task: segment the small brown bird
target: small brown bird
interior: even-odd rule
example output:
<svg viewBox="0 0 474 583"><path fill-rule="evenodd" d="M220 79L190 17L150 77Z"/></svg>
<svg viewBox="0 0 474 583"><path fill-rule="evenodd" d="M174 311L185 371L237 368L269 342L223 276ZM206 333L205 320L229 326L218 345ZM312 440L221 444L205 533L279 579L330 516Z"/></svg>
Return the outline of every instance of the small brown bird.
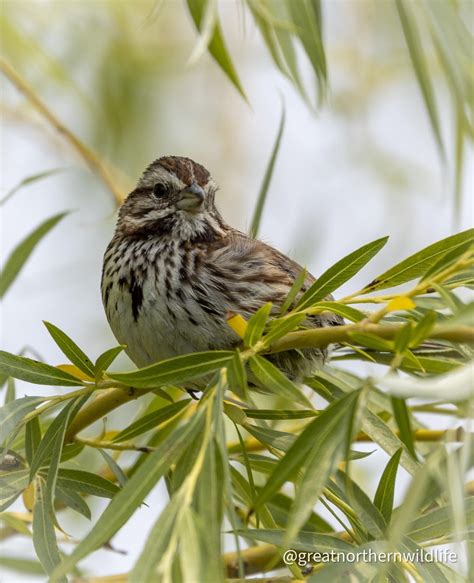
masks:
<svg viewBox="0 0 474 583"><path fill-rule="evenodd" d="M105 252L102 277L102 298L109 323L117 340L127 346L127 353L137 366L142 367L164 359L192 352L232 348L242 342L226 321L227 313L233 312L248 318L265 303L272 302L274 311L278 312L295 279L302 270L299 265L272 247L251 238L226 224L216 208L214 200L217 186L203 166L187 158L170 156L158 159L147 168L134 191L130 193L120 209L115 233ZM321 349L307 349L300 351L289 351L272 355L271 360L292 379L300 380L320 367L326 356L326 351ZM342 319L333 314L309 316L304 324L309 328L343 324ZM307 289L315 279L309 274L301 290Z"/></svg>

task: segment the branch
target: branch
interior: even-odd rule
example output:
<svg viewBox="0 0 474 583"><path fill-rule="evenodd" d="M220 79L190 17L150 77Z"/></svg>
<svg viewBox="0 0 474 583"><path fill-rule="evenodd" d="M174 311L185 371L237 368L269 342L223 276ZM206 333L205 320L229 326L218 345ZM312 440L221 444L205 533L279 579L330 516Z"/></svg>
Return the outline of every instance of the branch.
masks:
<svg viewBox="0 0 474 583"><path fill-rule="evenodd" d="M327 346L331 344L351 341L350 333L355 332L361 332L370 333L389 340L394 338L404 326L404 324L378 324L363 323L359 324L354 324L330 327L319 328L308 330L292 332L283 337L272 344L269 351L272 353L296 349L323 347ZM474 343L474 329L467 326L449 326L437 325L433 330L427 339L438 340L443 340L461 343Z"/></svg>
<svg viewBox="0 0 474 583"><path fill-rule="evenodd" d="M103 391L88 405L77 414L68 428L65 439L65 443L71 442L80 431L106 415L106 414L122 405L135 399L149 391L143 390L138 391L132 388L128 389L116 388L111 388Z"/></svg>
<svg viewBox="0 0 474 583"><path fill-rule="evenodd" d="M465 433L464 428L460 427L455 430L439 430L419 429L412 432L413 440L421 442L430 442L445 441L454 443L464 441L465 437ZM245 448L247 452L260 451L267 447L254 437L249 437L244 442ZM228 445L228 453L232 454L241 452L241 446L240 442L230 442ZM355 438L355 442L373 442L372 438L361 431ZM400 433L397 431L393 433L399 437ZM469 434L474 437L474 433Z"/></svg>
<svg viewBox="0 0 474 583"><path fill-rule="evenodd" d="M64 137L82 158L95 175L101 180L112 194L116 202L120 205L124 198L122 189L118 185L105 165L100 159L95 152L80 141L78 137L59 121L58 119L38 96L33 89L14 69L6 60L0 57L0 70L10 81L28 100L33 106L54 128L59 133Z"/></svg>

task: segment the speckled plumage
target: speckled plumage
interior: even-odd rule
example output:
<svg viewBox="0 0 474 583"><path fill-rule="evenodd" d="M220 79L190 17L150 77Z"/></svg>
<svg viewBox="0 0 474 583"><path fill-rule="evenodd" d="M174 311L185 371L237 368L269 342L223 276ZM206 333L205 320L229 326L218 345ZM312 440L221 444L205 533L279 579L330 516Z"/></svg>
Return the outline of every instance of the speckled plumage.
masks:
<svg viewBox="0 0 474 583"><path fill-rule="evenodd" d="M166 157L156 161L148 167L135 189L127 198L120 210L116 231L105 253L102 280L102 297L108 320L118 341L127 345L127 353L138 366L145 366L166 358L197 351L231 348L239 344L240 339L226 322L228 312L238 313L247 318L269 300L277 311L302 267L264 243L251 239L226 224L214 206L214 197L217 187L205 168L186 158ZM272 356L272 361L291 377L298 379L320 366L326 355L324 350L312 349L299 353L293 351ZM317 327L343 323L338 316L329 314L309 318L306 325ZM308 274L304 289L315 279Z"/></svg>

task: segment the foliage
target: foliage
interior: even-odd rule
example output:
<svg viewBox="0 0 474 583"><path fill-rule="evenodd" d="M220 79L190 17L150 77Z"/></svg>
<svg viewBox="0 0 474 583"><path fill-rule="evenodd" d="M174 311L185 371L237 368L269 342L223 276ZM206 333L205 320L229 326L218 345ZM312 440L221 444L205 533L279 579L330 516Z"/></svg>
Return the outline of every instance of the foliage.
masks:
<svg viewBox="0 0 474 583"><path fill-rule="evenodd" d="M0 374L34 383L82 387L53 397L28 397L11 400L0 410L5 455L1 470L3 516L8 527L29 536L29 520L6 510L20 495L29 492L33 498L32 537L38 557L52 581L62 581L85 557L108 542L144 501L159 479L165 477L170 501L154 526L128 581L204 579L213 564L212 582L221 580L235 568L220 546L226 518L236 537L273 544L273 560L258 570L280 569L284 549L335 551L345 554L366 548L405 551L462 539L471 513L472 494L468 489L463 500L454 504L443 477L442 467L453 467L460 484L464 482L472 439L471 433L429 431L415 416L421 405L412 405L420 379L448 378L464 370L474 336L470 323L473 306L451 300L460 280L464 287L473 285L474 250L471 230L453 236L412 255L356 293L328 304L320 299L353 276L387 243L385 238L354 251L329 268L289 311L272 319L268 304L242 325L242 349L185 355L130 372L112 372L103 366L104 354L94 363L60 328L46 322L50 335L72 364L56 367L4 352L0 353ZM342 327L350 340L337 347L332 365L306 382L328 405L316 411L311 400L264 357L268 354L293 347L327 345L339 340L340 329L304 330L302 317L359 304L378 306L353 323ZM101 397L112 390L131 397L159 389L153 410L125 426L91 438L79 433L94 421ZM90 518L89 496L111 498L109 505L69 556L62 558L55 533L65 506ZM352 468L353 445L369 438L391 457L381 477L373 502L357 484ZM453 398L424 395L424 410L462 417L473 397L470 383ZM102 475L75 469L85 450L114 450L112 462L120 474L103 467ZM369 377L350 375L336 365L347 358L377 361L378 356L386 357L381 370ZM235 368L245 373L248 366L266 393L277 395L282 407L262 409L256 387L247 383L245 374L235 385ZM174 400L169 388L202 379L202 398L197 402L177 396ZM414 477L406 497L398 507L393 503L399 464ZM420 558L412 562L394 562L392 566L403 577L416 573L423 578L426 567ZM342 530L333 530L313 507L318 500L341 522ZM394 294L373 295L372 289L401 283L417 279L412 287ZM398 397L397 384L388 381L406 370L404 397ZM430 564L433 576L446 580L447 566ZM244 576L248 569L247 551L242 551L237 573ZM133 462L123 467L118 456L125 451L135 452ZM426 309L424 301L437 298L437 309ZM288 566L293 576L302 577L297 563ZM336 568L321 563L314 568L329 572ZM454 372L440 373L436 365L447 366ZM361 568L347 563L347 574ZM238 428L236 445L228 441ZM428 357L421 349L430 340ZM163 390L173 403L163 402ZM421 440L432 439L428 449ZM184 546L193 553L177 552ZM55 417L49 413L61 406Z"/></svg>

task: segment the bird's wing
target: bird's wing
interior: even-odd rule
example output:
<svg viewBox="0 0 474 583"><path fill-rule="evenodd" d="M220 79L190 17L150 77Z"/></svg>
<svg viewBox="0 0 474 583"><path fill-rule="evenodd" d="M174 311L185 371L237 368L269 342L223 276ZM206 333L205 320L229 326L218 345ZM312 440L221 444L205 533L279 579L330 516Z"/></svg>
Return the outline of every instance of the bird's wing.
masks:
<svg viewBox="0 0 474 583"><path fill-rule="evenodd" d="M224 239L214 244L209 245L206 255L205 266L211 280L211 287L221 288L221 292L225 295L230 310L248 316L264 304L271 301L274 307L274 312L278 312L296 278L303 269L300 265L272 247L257 240L252 239L240 232L231 229ZM301 289L303 293L316 279L308 273ZM339 317L335 316L334 324L342 323Z"/></svg>

